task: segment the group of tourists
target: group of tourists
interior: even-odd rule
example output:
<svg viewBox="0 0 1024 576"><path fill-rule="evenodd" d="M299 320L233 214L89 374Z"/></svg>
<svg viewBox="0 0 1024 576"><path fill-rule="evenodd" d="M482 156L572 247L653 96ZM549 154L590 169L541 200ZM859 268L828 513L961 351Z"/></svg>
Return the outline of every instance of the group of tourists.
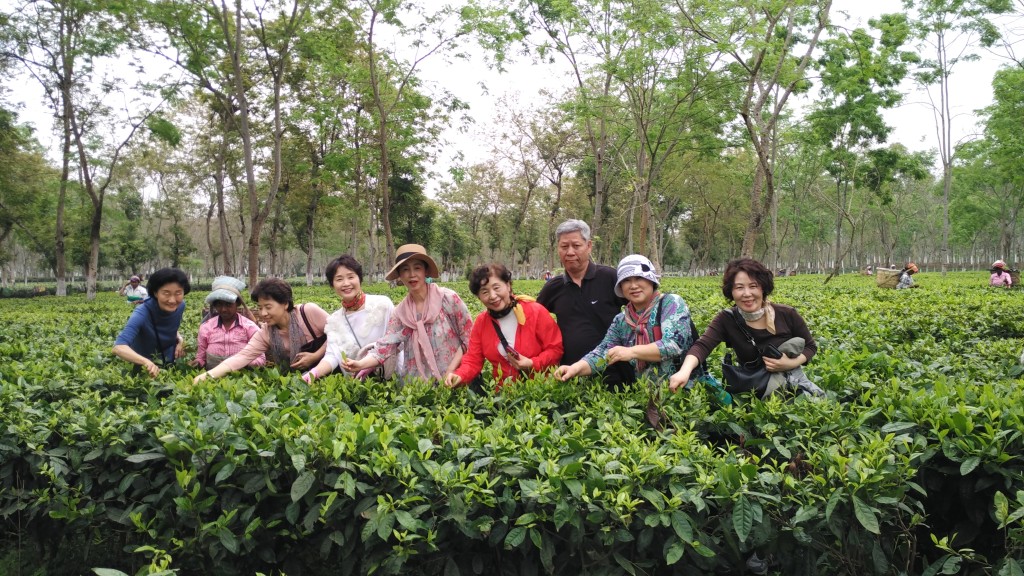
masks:
<svg viewBox="0 0 1024 576"><path fill-rule="evenodd" d="M405 286L408 294L395 306L386 296L367 294L362 290L363 270L357 259L344 254L326 267L326 279L341 300L341 308L331 315L313 303L295 304L290 285L276 277L260 281L251 291L260 323L244 305L242 280L218 276L206 301L211 310L200 326L196 357L190 364L204 369L193 382L216 378L243 368L273 362L279 369L300 371L307 384L336 372L359 378L431 380L451 387L478 386L485 360L490 363L495 391L518 379L550 369L560 381L596 375L614 389L640 378L667 384L673 392L690 387L697 378L707 378L705 359L723 341L738 357L737 370L759 370L765 381L756 390L763 397L781 389L823 395L801 369L816 353L816 344L806 324L795 308L767 301L774 288L772 271L749 257L730 261L723 274L722 294L733 306L720 311L700 336L681 295L661 292L661 280L652 262L642 254L627 255L614 269L591 261L592 235L586 222L568 219L555 230L557 249L564 273L550 277L536 299L514 292L511 271L499 262L479 266L469 274L469 289L485 308L474 320L457 292L432 282L439 277L438 266L420 244L399 246L386 279ZM186 273L167 267L152 274L146 286L149 296L136 307L114 345L114 354L155 376L185 353L179 328L190 286Z"/></svg>

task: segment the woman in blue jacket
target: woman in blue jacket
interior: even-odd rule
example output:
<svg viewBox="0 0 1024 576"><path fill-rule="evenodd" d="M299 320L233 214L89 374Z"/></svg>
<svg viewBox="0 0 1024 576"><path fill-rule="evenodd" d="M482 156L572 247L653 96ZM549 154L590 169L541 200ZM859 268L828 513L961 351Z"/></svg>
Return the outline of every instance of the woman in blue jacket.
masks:
<svg viewBox="0 0 1024 576"><path fill-rule="evenodd" d="M179 329L185 308L184 297L191 291L187 273L175 268L163 268L152 274L147 283L148 298L135 308L127 323L118 336L112 350L116 356L143 368L153 377L159 374L161 366L168 366L184 354L183 342Z"/></svg>

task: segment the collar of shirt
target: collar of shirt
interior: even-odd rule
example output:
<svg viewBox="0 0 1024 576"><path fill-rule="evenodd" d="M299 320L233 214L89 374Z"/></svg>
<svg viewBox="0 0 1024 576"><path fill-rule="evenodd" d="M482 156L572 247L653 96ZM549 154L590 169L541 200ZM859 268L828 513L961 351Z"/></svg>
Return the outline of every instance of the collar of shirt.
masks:
<svg viewBox="0 0 1024 576"><path fill-rule="evenodd" d="M592 261L588 261L588 265L583 277L583 280L592 280L596 273L596 264ZM563 271L564 282L569 283L574 283L567 271Z"/></svg>
<svg viewBox="0 0 1024 576"><path fill-rule="evenodd" d="M240 327L241 323L239 315L236 318L229 329L236 327ZM223 320L218 314L217 321L217 328L223 328Z"/></svg>

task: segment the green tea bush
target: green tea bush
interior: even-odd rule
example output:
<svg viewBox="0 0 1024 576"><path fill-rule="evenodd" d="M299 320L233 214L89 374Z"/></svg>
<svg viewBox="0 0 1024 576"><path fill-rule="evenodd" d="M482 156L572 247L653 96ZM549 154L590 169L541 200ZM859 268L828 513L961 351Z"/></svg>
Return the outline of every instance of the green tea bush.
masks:
<svg viewBox="0 0 1024 576"><path fill-rule="evenodd" d="M722 408L702 389L660 396L668 430L655 431L644 417L650 393L645 382L618 394L586 381L561 383L544 374L508 387L497 397L413 382L403 386L330 377L308 386L295 375L262 368L191 386L192 369L168 370L152 381L111 356L110 346L131 310L115 296L6 300L0 312L0 565L12 574L151 573L210 574L655 574L742 573L755 552L778 574L1022 574L1024 482L1021 459L1024 406L1016 362L1024 336L1024 305L1016 292L989 289L974 275L921 275L918 291L877 290L869 277L848 276L822 287L820 277L779 278L774 298L799 308L819 342L819 353L806 371L829 392L827 400L741 398ZM725 304L715 279L666 279L663 289L683 294L701 327ZM323 287L297 288L297 299L337 309L336 297ZM195 339L203 294L193 293L182 332ZM462 282L454 285L475 313L483 309ZM378 285L366 289L400 299L404 290ZM541 282L514 282L517 292L536 294Z"/></svg>

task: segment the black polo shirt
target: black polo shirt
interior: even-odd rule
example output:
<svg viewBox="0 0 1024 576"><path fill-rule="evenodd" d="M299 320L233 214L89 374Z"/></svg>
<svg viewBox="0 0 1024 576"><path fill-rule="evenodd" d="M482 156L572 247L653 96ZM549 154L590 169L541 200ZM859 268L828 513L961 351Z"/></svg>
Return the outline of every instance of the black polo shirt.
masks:
<svg viewBox="0 0 1024 576"><path fill-rule="evenodd" d="M562 364L572 364L594 349L603 339L613 319L627 302L624 298L617 297L614 292L617 274L614 268L590 262L579 287L564 273L549 280L538 294L537 301L554 314L563 338L564 350Z"/></svg>

